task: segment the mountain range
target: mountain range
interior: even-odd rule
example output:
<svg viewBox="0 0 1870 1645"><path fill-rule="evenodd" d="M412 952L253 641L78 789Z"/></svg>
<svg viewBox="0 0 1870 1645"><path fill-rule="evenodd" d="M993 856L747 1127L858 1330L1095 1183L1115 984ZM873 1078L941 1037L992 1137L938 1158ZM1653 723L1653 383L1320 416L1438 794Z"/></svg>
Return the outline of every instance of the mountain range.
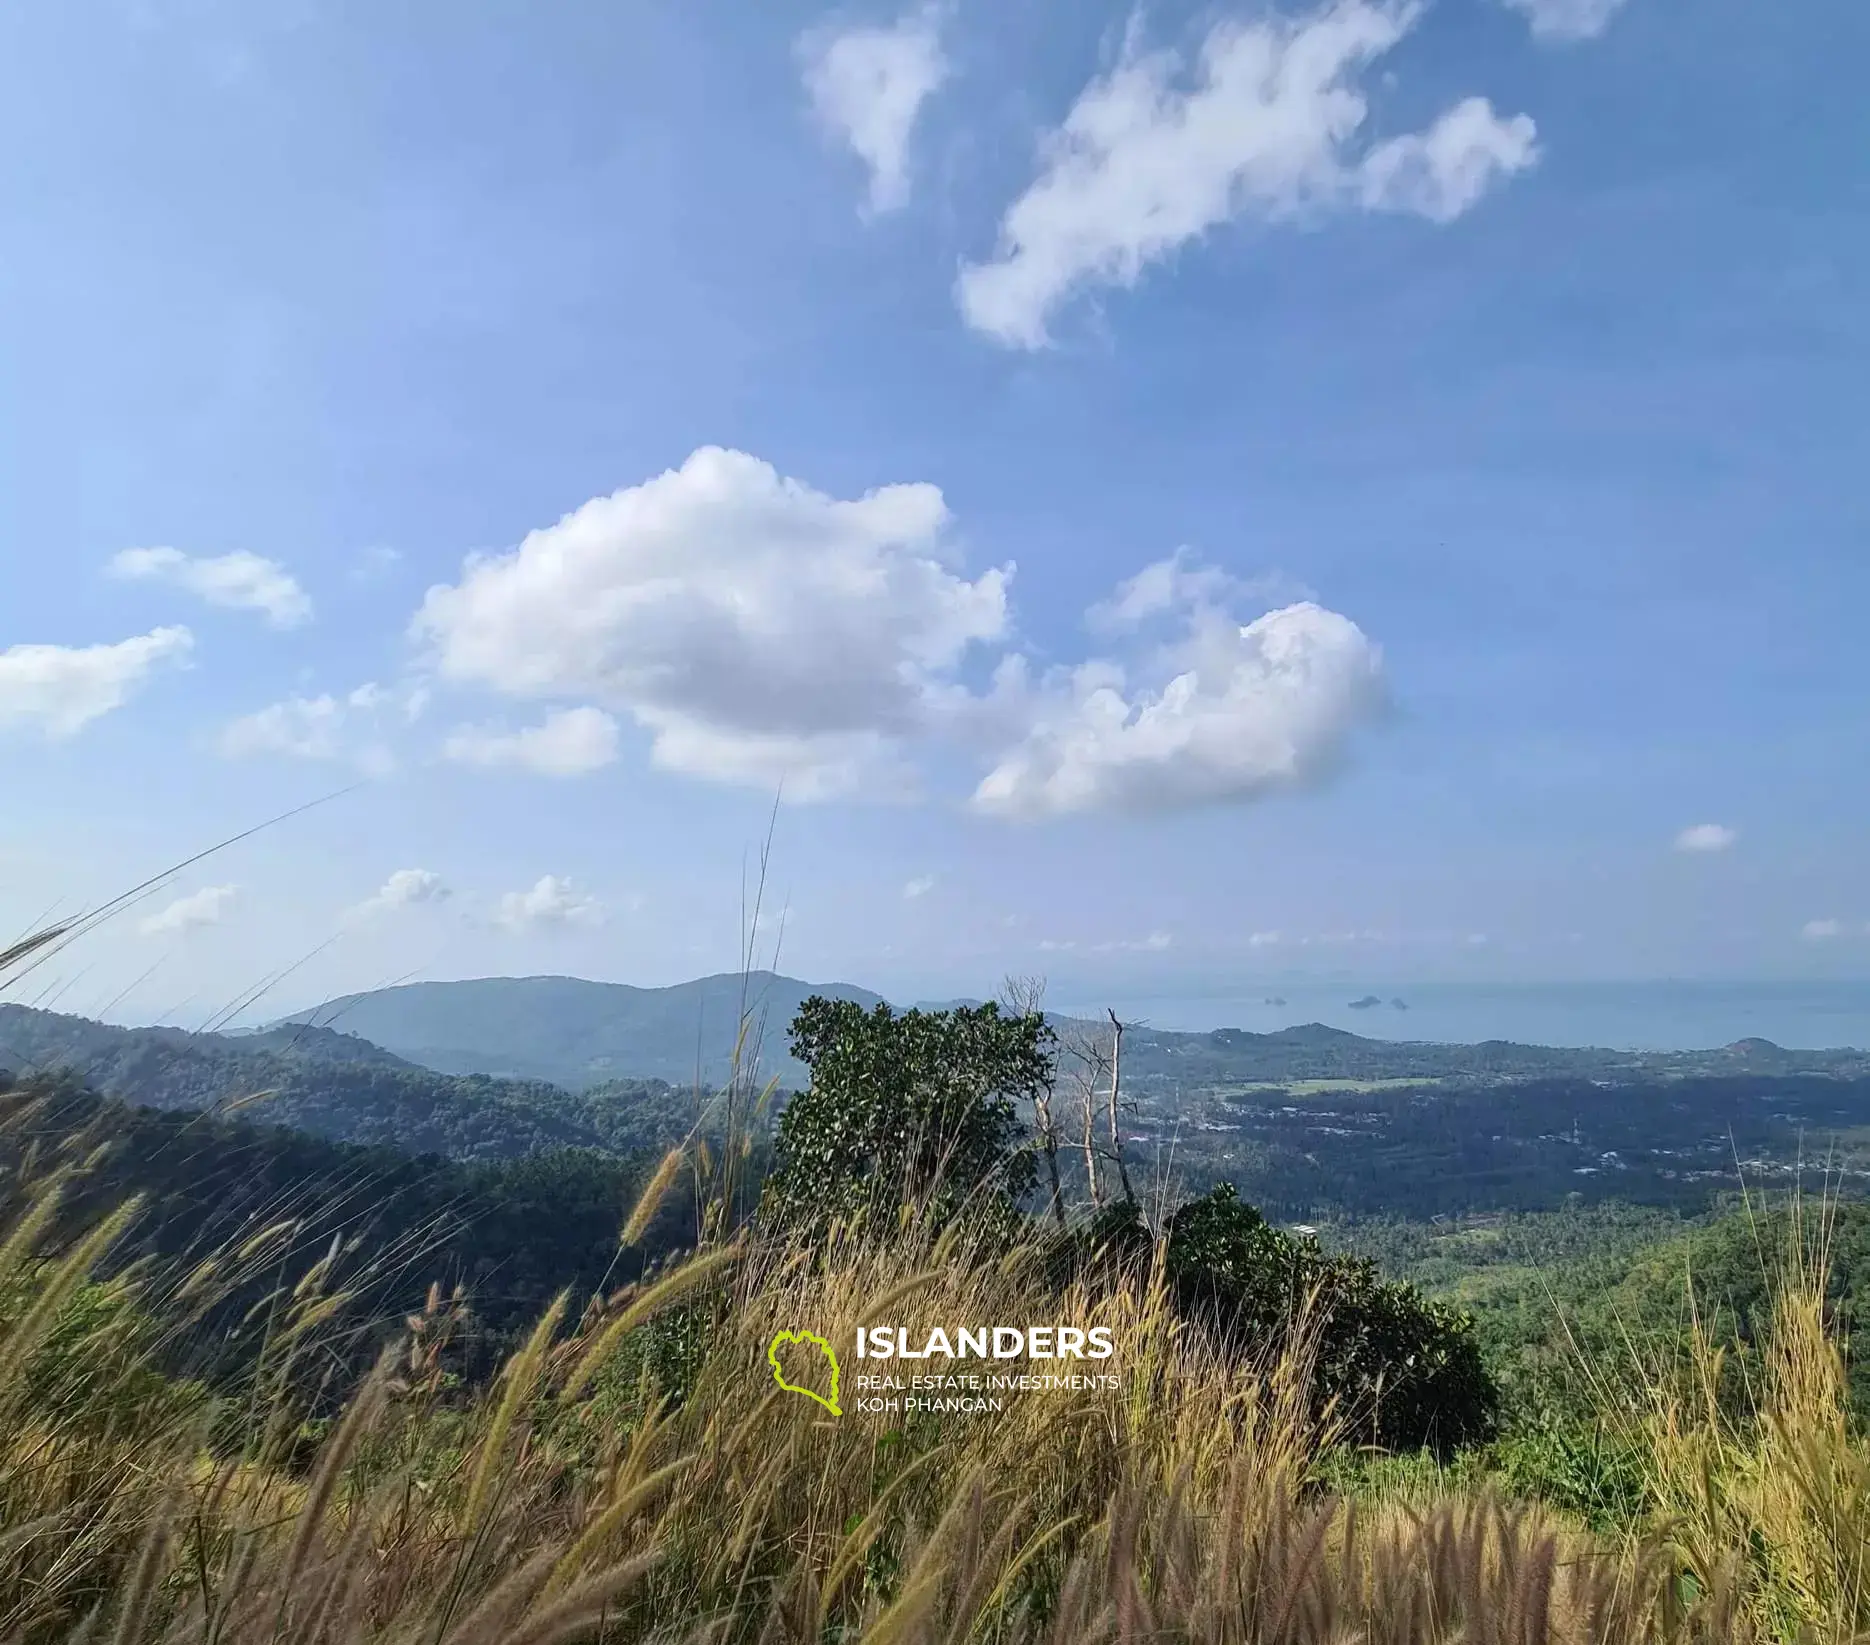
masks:
<svg viewBox="0 0 1870 1645"><path fill-rule="evenodd" d="M820 994L874 1008L884 996L848 983L818 983L763 971L712 975L670 987L648 988L554 976L415 983L342 998L274 1025L271 1034L315 1025L339 1028L405 1060L440 1072L548 1082L576 1092L620 1078L662 1080L674 1087L719 1087L736 1061L788 1089L803 1084L806 1072L787 1054L786 1029L805 998ZM1263 1033L1223 1027L1203 1034L1133 1027L1124 1041L1125 1084L1141 1096L1176 1088L1301 1080L1386 1080L1493 1081L1512 1078L1657 1076L1735 1072L1863 1072L1870 1060L1860 1052L1788 1051L1759 1039L1701 1052L1653 1053L1486 1042L1470 1045L1373 1039L1318 1023ZM1054 1017L1053 1024L1067 1044L1108 1042L1109 1024ZM969 1002L917 1002L933 1010Z"/></svg>
<svg viewBox="0 0 1870 1645"><path fill-rule="evenodd" d="M786 1052L786 1029L802 1001L818 993L873 1007L883 1000L872 990L763 973L718 975L651 990L565 977L496 978L414 984L351 996L251 1032L211 1034L164 1026L126 1027L0 1003L0 1075L57 1072L107 1096L148 1107L228 1111L329 1139L475 1159L509 1158L557 1147L660 1151L687 1134L698 1118L697 1093L717 1090L736 1060L789 1091L804 1084L806 1073ZM1419 1082L1480 1092L1516 1082L1566 1079L1604 1086L1705 1077L1870 1076L1866 1053L1789 1051L1757 1039L1699 1053L1642 1053L1484 1043L1393 1043L1313 1023L1263 1034L1237 1029L1185 1034L1138 1026L1125 1032L1123 1086L1139 1118L1182 1115L1253 1089ZM1101 1087L1108 1065L1071 1054L1074 1047L1109 1048L1109 1024L1053 1018L1061 1040L1060 1077L1073 1090L1086 1078Z"/></svg>
<svg viewBox="0 0 1870 1645"><path fill-rule="evenodd" d="M806 999L816 994L874 1007L883 996L850 985L814 983L761 971L712 975L670 987L648 988L554 976L415 983L340 998L274 1025L270 1033L300 1025L333 1025L415 1063L443 1072L548 1081L575 1091L618 1078L661 1079L675 1085L719 1086L735 1064L794 1087L805 1072L786 1052L786 1028Z"/></svg>

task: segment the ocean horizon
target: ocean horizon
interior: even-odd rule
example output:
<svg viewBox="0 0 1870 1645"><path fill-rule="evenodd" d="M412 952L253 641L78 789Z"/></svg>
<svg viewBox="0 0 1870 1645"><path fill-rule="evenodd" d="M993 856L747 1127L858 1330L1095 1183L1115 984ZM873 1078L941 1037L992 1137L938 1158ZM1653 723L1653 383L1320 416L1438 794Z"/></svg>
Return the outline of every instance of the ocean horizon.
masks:
<svg viewBox="0 0 1870 1645"><path fill-rule="evenodd" d="M1404 982L1356 979L1243 983L1209 991L1133 993L1107 999L1050 998L1047 1008L1065 1015L1101 1016L1107 1004L1129 1021L1164 1030L1203 1032L1224 1028L1266 1032L1315 1022L1378 1039L1462 1043L1502 1040L1534 1045L1660 1051L1709 1050L1754 1037L1797 1050L1870 1048L1870 981L1683 981L1503 983Z"/></svg>

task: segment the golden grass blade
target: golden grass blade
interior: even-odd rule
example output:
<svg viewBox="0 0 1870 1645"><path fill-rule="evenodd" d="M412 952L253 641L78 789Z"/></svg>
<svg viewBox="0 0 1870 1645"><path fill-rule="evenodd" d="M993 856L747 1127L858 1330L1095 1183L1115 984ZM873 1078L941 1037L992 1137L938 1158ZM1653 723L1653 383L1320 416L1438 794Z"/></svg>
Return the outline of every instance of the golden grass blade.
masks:
<svg viewBox="0 0 1870 1645"><path fill-rule="evenodd" d="M562 1291L536 1325L524 1348L510 1360L504 1374L504 1393L481 1440L475 1469L463 1513L464 1528L470 1539L476 1534L495 1471L503 1463L507 1439L517 1415L533 1394L551 1341L563 1319L570 1293Z"/></svg>
<svg viewBox="0 0 1870 1645"><path fill-rule="evenodd" d="M663 1488L694 1465L695 1457L691 1454L677 1459L629 1486L596 1518L556 1565L546 1586L546 1593L554 1592L579 1569L592 1553L642 1510Z"/></svg>
<svg viewBox="0 0 1870 1645"><path fill-rule="evenodd" d="M580 1395L618 1347L625 1336L666 1307L706 1285L742 1259L742 1252L734 1248L721 1248L698 1256L666 1275L639 1296L602 1330L574 1367L559 1398L568 1404Z"/></svg>
<svg viewBox="0 0 1870 1645"><path fill-rule="evenodd" d="M642 1192L624 1225L620 1238L620 1245L627 1248L637 1245L642 1240L681 1169L686 1151L678 1147L668 1150Z"/></svg>

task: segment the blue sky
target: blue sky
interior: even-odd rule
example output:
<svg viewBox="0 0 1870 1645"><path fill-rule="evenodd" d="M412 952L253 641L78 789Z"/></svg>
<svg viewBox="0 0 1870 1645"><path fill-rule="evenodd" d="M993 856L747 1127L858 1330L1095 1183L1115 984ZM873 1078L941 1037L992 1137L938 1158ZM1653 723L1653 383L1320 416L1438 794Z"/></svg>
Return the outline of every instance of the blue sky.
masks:
<svg viewBox="0 0 1870 1645"><path fill-rule="evenodd" d="M192 1021L293 964L261 1011L399 977L554 971L662 983L736 962L742 869L781 787L769 909L786 906L782 968L916 992L987 992L1008 969L1112 988L1321 973L1397 978L1858 977L1870 970L1863 619L1869 590L1866 11L1843 0L1448 0L1267 7L956 1L941 6L366 4L74 0L0 20L0 742L0 927L90 905L225 833L351 783L354 791L204 865L36 978L64 1008Z"/></svg>

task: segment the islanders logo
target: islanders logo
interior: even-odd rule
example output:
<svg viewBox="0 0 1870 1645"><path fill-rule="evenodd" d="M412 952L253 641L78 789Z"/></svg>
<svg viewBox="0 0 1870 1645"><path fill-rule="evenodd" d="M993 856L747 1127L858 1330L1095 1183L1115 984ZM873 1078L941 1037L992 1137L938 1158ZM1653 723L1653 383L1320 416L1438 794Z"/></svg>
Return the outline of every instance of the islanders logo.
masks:
<svg viewBox="0 0 1870 1645"><path fill-rule="evenodd" d="M781 1389L814 1400L835 1416L843 1415L838 1402L840 1374L835 1352L827 1339L808 1331L781 1331L774 1336L767 1351L767 1360L775 1381ZM787 1380L779 1359L780 1348L800 1343L811 1344L817 1348L830 1365L829 1397L808 1388Z"/></svg>

